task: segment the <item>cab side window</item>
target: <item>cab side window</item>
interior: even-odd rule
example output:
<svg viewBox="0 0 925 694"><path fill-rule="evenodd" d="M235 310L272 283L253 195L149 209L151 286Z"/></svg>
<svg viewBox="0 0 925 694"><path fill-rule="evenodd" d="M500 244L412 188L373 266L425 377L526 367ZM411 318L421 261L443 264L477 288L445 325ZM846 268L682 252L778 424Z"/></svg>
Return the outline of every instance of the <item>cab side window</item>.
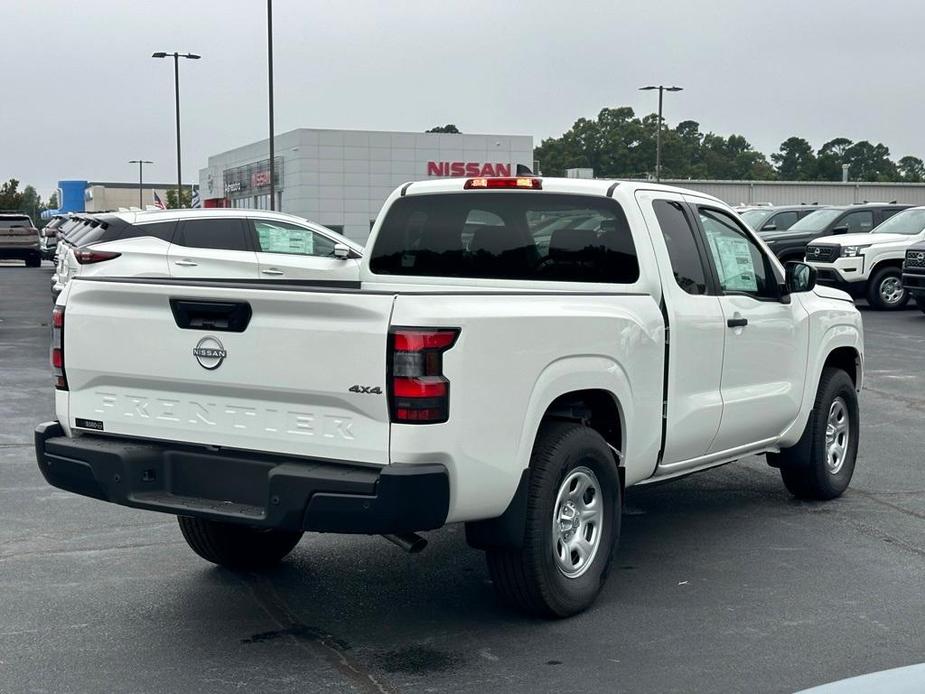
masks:
<svg viewBox="0 0 925 694"><path fill-rule="evenodd" d="M254 227L256 232L258 252L275 253L328 257L333 257L335 242L328 238L309 229L282 221L270 220L254 220Z"/></svg>
<svg viewBox="0 0 925 694"><path fill-rule="evenodd" d="M726 294L745 294L760 299L779 299L779 288L769 261L759 247L739 225L726 213L711 208L699 207L699 216L721 290Z"/></svg>
<svg viewBox="0 0 925 694"><path fill-rule="evenodd" d="M836 226L841 227L847 226L847 233L861 233L870 231L873 227L873 212L869 210L863 210L849 213L840 219Z"/></svg>
<svg viewBox="0 0 925 694"><path fill-rule="evenodd" d="M773 224L776 228L776 230L781 231L789 229L798 219L798 213L795 211L784 211L786 212L781 212L772 217L769 223Z"/></svg>
<svg viewBox="0 0 925 694"><path fill-rule="evenodd" d="M673 273L678 286L689 294L700 295L707 293L706 275L695 240L694 233L683 206L679 202L664 200L655 200L652 205L668 250Z"/></svg>

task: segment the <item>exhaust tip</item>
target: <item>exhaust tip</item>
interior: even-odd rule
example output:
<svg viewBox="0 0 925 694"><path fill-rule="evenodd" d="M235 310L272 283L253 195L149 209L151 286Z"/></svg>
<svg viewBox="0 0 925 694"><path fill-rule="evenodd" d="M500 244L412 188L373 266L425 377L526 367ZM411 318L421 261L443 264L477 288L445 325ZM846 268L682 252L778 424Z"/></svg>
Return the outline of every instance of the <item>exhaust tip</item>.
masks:
<svg viewBox="0 0 925 694"><path fill-rule="evenodd" d="M410 554L415 554L421 552L428 544L426 539L416 533L403 533L399 534L385 534L381 536Z"/></svg>

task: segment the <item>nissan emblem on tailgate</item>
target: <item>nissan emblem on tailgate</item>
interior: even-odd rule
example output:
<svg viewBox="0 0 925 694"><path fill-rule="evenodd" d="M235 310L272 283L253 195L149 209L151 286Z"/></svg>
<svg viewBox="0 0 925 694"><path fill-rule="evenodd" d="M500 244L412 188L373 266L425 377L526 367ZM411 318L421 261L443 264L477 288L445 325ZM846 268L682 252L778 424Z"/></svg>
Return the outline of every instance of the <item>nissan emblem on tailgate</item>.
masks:
<svg viewBox="0 0 925 694"><path fill-rule="evenodd" d="M212 336L206 336L200 340L193 349L193 354L196 358L200 366L208 370L216 370L228 355L222 344L218 339Z"/></svg>

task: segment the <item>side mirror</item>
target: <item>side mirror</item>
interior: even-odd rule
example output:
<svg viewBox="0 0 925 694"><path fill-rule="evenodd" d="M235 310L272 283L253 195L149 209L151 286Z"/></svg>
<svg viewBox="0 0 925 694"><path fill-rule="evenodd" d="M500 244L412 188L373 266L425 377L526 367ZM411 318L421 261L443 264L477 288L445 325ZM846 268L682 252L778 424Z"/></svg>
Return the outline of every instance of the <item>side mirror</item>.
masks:
<svg viewBox="0 0 925 694"><path fill-rule="evenodd" d="M775 223L771 223L764 225L761 229L761 231L777 231L777 227Z"/></svg>
<svg viewBox="0 0 925 694"><path fill-rule="evenodd" d="M56 231L55 229L51 229L43 228L42 231L42 236L46 238L51 238L56 236Z"/></svg>
<svg viewBox="0 0 925 694"><path fill-rule="evenodd" d="M793 293L806 292L810 291L815 287L817 274L816 269L806 263L795 261L786 262L786 274L785 285L788 292Z"/></svg>
<svg viewBox="0 0 925 694"><path fill-rule="evenodd" d="M845 234L848 232L848 225L843 225L835 227L831 230L832 235Z"/></svg>
<svg viewBox="0 0 925 694"><path fill-rule="evenodd" d="M334 246L333 253L334 257L342 259L348 259L351 254L351 250L347 245L340 243L336 243Z"/></svg>

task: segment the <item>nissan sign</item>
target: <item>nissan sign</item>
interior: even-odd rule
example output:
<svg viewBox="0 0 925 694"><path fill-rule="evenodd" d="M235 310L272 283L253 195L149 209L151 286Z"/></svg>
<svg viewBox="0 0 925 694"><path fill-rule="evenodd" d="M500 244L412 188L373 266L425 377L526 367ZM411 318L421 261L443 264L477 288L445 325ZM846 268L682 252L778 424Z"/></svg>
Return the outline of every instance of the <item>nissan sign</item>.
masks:
<svg viewBox="0 0 925 694"><path fill-rule="evenodd" d="M449 162L427 161L427 176L480 177L512 176L512 164L496 163L462 162L461 161Z"/></svg>

